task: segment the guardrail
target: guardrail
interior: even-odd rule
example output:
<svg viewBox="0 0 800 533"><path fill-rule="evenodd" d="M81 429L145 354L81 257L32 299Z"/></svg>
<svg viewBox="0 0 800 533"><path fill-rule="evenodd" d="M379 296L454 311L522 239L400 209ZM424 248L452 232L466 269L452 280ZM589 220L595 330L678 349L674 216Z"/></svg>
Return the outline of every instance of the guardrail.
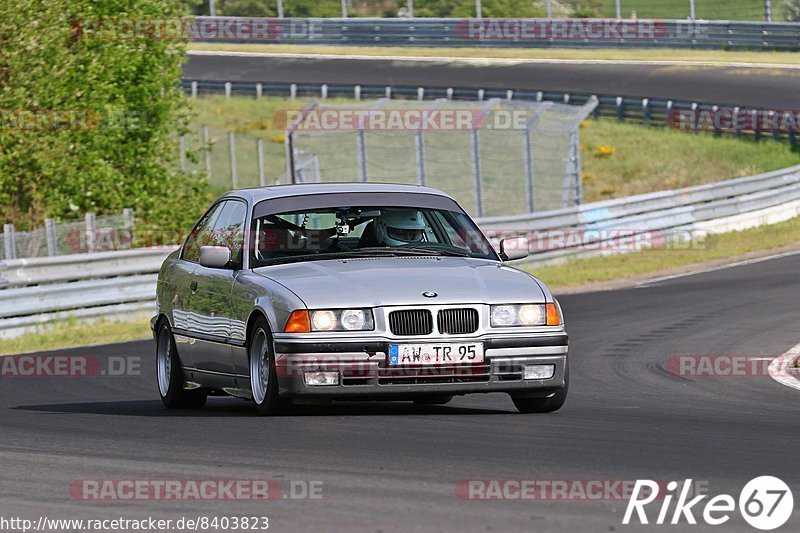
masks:
<svg viewBox="0 0 800 533"><path fill-rule="evenodd" d="M544 101L584 105L594 96L599 102L591 116L595 118L601 117L651 126L680 128L688 132L705 132L714 134L756 139L768 138L788 142L797 147L797 118L796 111L789 122L775 119L775 129L764 128L765 118L776 116L776 110L766 110L767 116L763 117L763 110L730 104L701 102L686 100L597 94L576 92L482 88L399 86L348 84L325 84L230 82L185 79L180 83L186 94L195 97L207 94L223 94L229 97L234 95L260 97L268 95L290 98L307 97L326 99L336 97L360 99L394 98L425 100L443 99L471 101L495 98L529 101ZM721 117L728 113L730 127L709 128L703 119L714 122L715 117ZM757 118L748 120L732 121L731 117L752 117L755 112ZM749 124L758 124L759 128L750 128ZM684 116L688 116L689 120L687 125Z"/></svg>
<svg viewBox="0 0 800 533"><path fill-rule="evenodd" d="M269 43L384 46L513 47L630 48L657 47L720 49L779 50L800 50L800 24L726 21L622 19L518 19L369 18L283 18L197 17L191 24L189 32L195 42Z"/></svg>
<svg viewBox="0 0 800 533"><path fill-rule="evenodd" d="M715 183L592 203L553 211L515 216L476 219L482 230L493 240L512 235L528 236L531 240L531 255L525 266L539 266L562 262L570 258L633 251L631 247L619 246L623 240L657 246L681 241L694 232L728 231L775 223L800 215L800 165L777 171ZM15 260L0 262L0 300L0 338L16 336L35 329L40 325L72 317L79 320L103 318L120 318L154 312L156 275L164 258L176 248L170 247Z"/></svg>

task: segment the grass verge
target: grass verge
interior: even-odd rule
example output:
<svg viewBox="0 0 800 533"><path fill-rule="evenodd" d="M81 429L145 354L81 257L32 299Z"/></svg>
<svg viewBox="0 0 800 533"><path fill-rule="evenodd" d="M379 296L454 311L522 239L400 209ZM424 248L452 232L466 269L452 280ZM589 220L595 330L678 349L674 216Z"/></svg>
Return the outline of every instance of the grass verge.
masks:
<svg viewBox="0 0 800 533"><path fill-rule="evenodd" d="M651 61L731 63L742 63L788 65L800 65L800 54L789 52L768 52L746 51L664 49L658 48L635 49L503 48L490 48L468 47L460 48L408 47L374 47L307 45L206 43L190 43L189 50L244 52L283 54L329 54L336 55L425 57L449 59L462 58L479 58L583 60L632 61Z"/></svg>
<svg viewBox="0 0 800 533"><path fill-rule="evenodd" d="M139 319L121 322L102 321L91 323L77 323L73 321L69 321L41 328L37 331L12 339L6 339L0 340L0 355L5 355L54 350L90 345L111 344L151 338L149 318L144 317Z"/></svg>
<svg viewBox="0 0 800 533"><path fill-rule="evenodd" d="M709 236L702 248L680 250L667 248L646 250L639 252L574 260L561 265L527 269L533 274L543 280L553 289L571 288L592 283L629 280L634 278L655 276L676 268L702 264L721 259L745 256L750 253L777 250L800 242L800 217L782 223L736 232L722 233Z"/></svg>

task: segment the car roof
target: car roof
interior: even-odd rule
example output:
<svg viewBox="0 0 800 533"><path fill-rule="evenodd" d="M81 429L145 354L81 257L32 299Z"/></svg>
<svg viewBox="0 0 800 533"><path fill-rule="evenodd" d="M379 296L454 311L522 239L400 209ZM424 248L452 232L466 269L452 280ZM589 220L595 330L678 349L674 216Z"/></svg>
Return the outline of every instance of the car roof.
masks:
<svg viewBox="0 0 800 533"><path fill-rule="evenodd" d="M231 197L242 198L254 204L263 200L288 197L330 193L406 193L427 194L451 198L445 192L425 186L400 184L349 182L345 183L335 182L328 183L312 183L268 186L235 190L227 192L224 197Z"/></svg>

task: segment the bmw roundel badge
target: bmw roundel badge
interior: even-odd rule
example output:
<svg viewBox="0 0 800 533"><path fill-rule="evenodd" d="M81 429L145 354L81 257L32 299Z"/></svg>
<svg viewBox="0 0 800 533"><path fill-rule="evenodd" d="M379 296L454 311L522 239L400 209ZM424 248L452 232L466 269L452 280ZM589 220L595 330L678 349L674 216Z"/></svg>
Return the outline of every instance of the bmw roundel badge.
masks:
<svg viewBox="0 0 800 533"><path fill-rule="evenodd" d="M435 292L430 291L426 291L422 293L423 296L427 298L434 298L438 296L439 295Z"/></svg>

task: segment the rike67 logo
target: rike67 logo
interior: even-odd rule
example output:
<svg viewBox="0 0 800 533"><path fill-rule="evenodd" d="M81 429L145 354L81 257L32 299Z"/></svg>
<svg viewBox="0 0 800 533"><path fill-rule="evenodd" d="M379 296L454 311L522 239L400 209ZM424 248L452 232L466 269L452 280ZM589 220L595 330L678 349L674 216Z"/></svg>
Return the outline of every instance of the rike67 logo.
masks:
<svg viewBox="0 0 800 533"><path fill-rule="evenodd" d="M777 529L788 521L793 511L793 495L788 485L778 478L771 476L760 476L749 481L740 492L737 502L732 495L722 494L710 498L705 494L690 497L692 479L685 480L682 485L675 481L670 481L666 486L666 495L659 492L659 483L651 480L637 480L627 506L622 523L626 525L637 522L644 525L653 523L658 525L697 524L699 518L708 525L722 525L729 521L737 508L746 522L754 528L765 531ZM658 508L658 514L653 522L652 512L648 517L647 505L657 502L653 507ZM673 499L676 505L672 509Z"/></svg>

